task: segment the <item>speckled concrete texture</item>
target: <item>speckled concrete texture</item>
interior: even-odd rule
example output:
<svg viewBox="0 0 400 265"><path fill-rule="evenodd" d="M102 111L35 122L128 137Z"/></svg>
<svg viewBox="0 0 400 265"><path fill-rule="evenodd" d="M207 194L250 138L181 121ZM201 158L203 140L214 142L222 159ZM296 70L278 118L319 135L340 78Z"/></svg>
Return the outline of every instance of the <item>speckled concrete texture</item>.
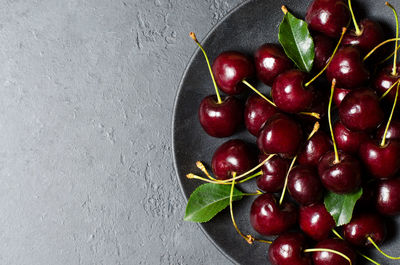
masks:
<svg viewBox="0 0 400 265"><path fill-rule="evenodd" d="M228 260L217 251L196 225L182 222L185 204L174 172L171 151L171 121L174 98L181 75L196 47L187 35L193 29L200 39L230 10L244 0L29 0L1 0L0 19L0 199L0 264L36 265L51 264L229 264Z"/></svg>

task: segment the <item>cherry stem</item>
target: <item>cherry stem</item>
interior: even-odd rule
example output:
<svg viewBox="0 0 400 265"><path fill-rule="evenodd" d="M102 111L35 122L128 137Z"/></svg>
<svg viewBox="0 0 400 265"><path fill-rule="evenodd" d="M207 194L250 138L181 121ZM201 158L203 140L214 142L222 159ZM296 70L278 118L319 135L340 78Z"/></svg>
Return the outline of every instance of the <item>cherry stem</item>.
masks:
<svg viewBox="0 0 400 265"><path fill-rule="evenodd" d="M396 10L389 2L385 2L386 6L387 6L392 9L393 12L395 17L396 25L396 39L397 37L395 44L394 60L393 64L392 75L395 76L397 75L397 50L399 34L399 22L398 15Z"/></svg>
<svg viewBox="0 0 400 265"><path fill-rule="evenodd" d="M382 64L388 60L400 49L400 45L394 50L396 51L394 51L387 57L383 60L378 63L378 64Z"/></svg>
<svg viewBox="0 0 400 265"><path fill-rule="evenodd" d="M344 240L344 238L334 229L332 229L333 235L334 233L336 237L337 236L339 239Z"/></svg>
<svg viewBox="0 0 400 265"><path fill-rule="evenodd" d="M283 188L279 202L279 205L281 205L283 201L286 191L288 182L288 177L292 169L297 158L297 156L295 156L292 160L292 161L285 177L284 187Z"/></svg>
<svg viewBox="0 0 400 265"><path fill-rule="evenodd" d="M282 5L281 9L284 14L286 15L288 12L288 10L286 6L284 5Z"/></svg>
<svg viewBox="0 0 400 265"><path fill-rule="evenodd" d="M386 40L376 46L366 55L365 56L363 59L363 61L364 61L372 55L377 49L386 44L390 42L396 41L400 40L400 38L392 38L387 40Z"/></svg>
<svg viewBox="0 0 400 265"><path fill-rule="evenodd" d="M398 82L397 85L396 95L395 98L391 112L388 122L386 126L385 131L383 135L381 143L381 147L385 146L386 137L391 121L393 117L394 111L397 103L399 90L400 84L400 82Z"/></svg>
<svg viewBox="0 0 400 265"><path fill-rule="evenodd" d="M203 53L207 63L212 80L214 85L218 102L218 104L221 104L222 102L221 97L219 93L218 87L216 83L214 75L212 71L210 63L207 55L204 49L197 39L197 38L194 32L190 32L190 36L195 42L199 47Z"/></svg>
<svg viewBox="0 0 400 265"><path fill-rule="evenodd" d="M199 168L210 180L214 180L215 181L216 179L210 175L204 165L201 161L197 161L196 164L197 168Z"/></svg>
<svg viewBox="0 0 400 265"><path fill-rule="evenodd" d="M330 64L333 59L333 58L337 51L338 50L343 38L345 33L346 33L347 29L348 28L343 27L342 29L342 33L340 38L332 54L324 68L313 78L308 82L305 85L305 87L307 87L321 75L323 74Z"/></svg>
<svg viewBox="0 0 400 265"><path fill-rule="evenodd" d="M387 254L380 249L371 237L369 237L367 238L376 249L384 256L390 259L395 260L399 260L400 258L400 257L394 257Z"/></svg>
<svg viewBox="0 0 400 265"><path fill-rule="evenodd" d="M336 83L336 79L333 79L332 81L330 99L329 98L328 113L328 119L330 131L334 149L335 157L334 164L336 164L340 162L338 152L334 135L332 125L331 110L333 98Z"/></svg>
<svg viewBox="0 0 400 265"><path fill-rule="evenodd" d="M304 251L305 253L314 252L328 252L333 253L339 255L344 258L348 261L350 265L352 265L351 259L349 257L342 253L338 251L332 249L320 248L314 248L310 249L305 249Z"/></svg>
<svg viewBox="0 0 400 265"><path fill-rule="evenodd" d="M258 190L254 193L245 193L241 195L246 196L256 196L261 195L264 193ZM239 181L238 183L240 183Z"/></svg>
<svg viewBox="0 0 400 265"><path fill-rule="evenodd" d="M251 89L261 97L264 99L268 102L275 107L276 107L276 104L269 99L260 92L253 86L248 82L246 80L242 80L242 84L243 83Z"/></svg>
<svg viewBox="0 0 400 265"><path fill-rule="evenodd" d="M399 84L400 80L399 78L397 81L393 83L391 87L381 96L379 100L382 100L386 95L390 93L390 92L397 84L398 82Z"/></svg>
<svg viewBox="0 0 400 265"><path fill-rule="evenodd" d="M356 35L359 36L362 34L362 33L359 27L354 14L351 3L351 0L348 0L348 4L350 12L352 17L352 21L353 21L356 32Z"/></svg>
<svg viewBox="0 0 400 265"><path fill-rule="evenodd" d="M239 229L236 223L233 212L233 207L232 203L233 199L233 194L235 183L235 181L232 181L230 195L229 201L230 209L230 213L232 222L238 234L245 239L247 243L252 244L253 244L254 241L257 241L266 243L271 244L272 242L270 241L258 239L256 239L251 235L244 235ZM236 175L236 174L234 171L233 176L234 179Z"/></svg>
<svg viewBox="0 0 400 265"><path fill-rule="evenodd" d="M297 114L309 116L313 117L317 119L321 119L321 115L319 113L313 112L300 112Z"/></svg>

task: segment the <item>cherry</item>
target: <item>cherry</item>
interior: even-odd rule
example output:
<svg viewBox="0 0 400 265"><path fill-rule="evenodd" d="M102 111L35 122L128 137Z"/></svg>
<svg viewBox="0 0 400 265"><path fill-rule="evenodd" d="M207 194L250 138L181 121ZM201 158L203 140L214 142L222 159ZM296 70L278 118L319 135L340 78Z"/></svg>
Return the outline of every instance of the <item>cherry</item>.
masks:
<svg viewBox="0 0 400 265"><path fill-rule="evenodd" d="M268 250L268 255L270 262L274 265L312 265L311 258L308 254L303 252L306 239L302 233L296 232L288 232L283 234L276 238L270 246Z"/></svg>
<svg viewBox="0 0 400 265"><path fill-rule="evenodd" d="M307 74L296 69L293 69L279 75L275 80L272 87L271 94L274 102L278 108L286 112L291 113L296 113L307 110L311 106L313 99L313 93L312 88L306 88L304 85L305 78L307 77Z"/></svg>
<svg viewBox="0 0 400 265"><path fill-rule="evenodd" d="M298 214L297 210L294 204L289 202L285 202L278 206L275 196L269 193L267 193L257 197L254 201L251 207L250 216L250 221L253 228L259 233L266 236L273 235L277 235L287 230L295 224L297 220Z"/></svg>
<svg viewBox="0 0 400 265"><path fill-rule="evenodd" d="M306 21L311 29L318 31L328 36L333 37L337 37L340 35L342 28L346 26L350 18L349 13L344 1L338 0L314 0L308 8L306 16Z"/></svg>
<svg viewBox="0 0 400 265"><path fill-rule="evenodd" d="M215 152L212 158L212 170L216 178L220 180L223 180L231 178L234 172L238 175L246 172L253 167L256 163L256 158L253 149L247 144L241 140L237 139L235 140L230 140L222 144Z"/></svg>
<svg viewBox="0 0 400 265"><path fill-rule="evenodd" d="M340 119L345 126L351 130L360 131L364 131L369 130L376 129L383 120L384 114L379 104L379 100L376 94L370 89L361 88L356 90L351 91L343 100L339 107L339 115Z"/></svg>
<svg viewBox="0 0 400 265"><path fill-rule="evenodd" d="M329 82L336 78L337 82L337 86L348 89L362 86L368 80L370 75L368 71L365 67L362 61L360 51L356 48L351 46L347 46L340 49L333 58L330 64L327 69L327 75Z"/></svg>
<svg viewBox="0 0 400 265"><path fill-rule="evenodd" d="M392 120L388 128L388 130L386 134L386 139L399 140L400 140L400 121L398 120ZM377 138L381 140L385 132L385 126L380 126L380 127L377 132Z"/></svg>
<svg viewBox="0 0 400 265"><path fill-rule="evenodd" d="M313 205L307 206L302 206L300 209L299 218L299 222L301 230L307 235L313 239L319 241L328 238L328 237L332 230L335 226L335 222L333 218L330 214L326 209L323 203L318 203Z"/></svg>
<svg viewBox="0 0 400 265"><path fill-rule="evenodd" d="M350 223L346 224L343 228L344 238L350 243L357 246L364 247L372 245L368 238L369 237L377 244L382 243L386 235L386 227L383 219L379 215L371 213L362 213L364 214L359 214L353 217Z"/></svg>
<svg viewBox="0 0 400 265"><path fill-rule="evenodd" d="M265 163L262 167L262 175L256 179L257 187L266 192L278 192L283 188L287 171L288 171L290 162L289 161L278 156L274 156ZM262 153L259 158L260 162L264 161L268 156Z"/></svg>
<svg viewBox="0 0 400 265"><path fill-rule="evenodd" d="M400 178L397 177L393 179L381 181L378 184L376 195L377 193L376 202L376 208L381 214L388 215L395 215L400 214Z"/></svg>
<svg viewBox="0 0 400 265"><path fill-rule="evenodd" d="M314 63L314 67L318 70L320 70L325 67L334 50L335 46L335 44L332 39L326 36L321 34L318 34L313 37L314 43L315 54Z"/></svg>
<svg viewBox="0 0 400 265"><path fill-rule="evenodd" d="M338 239L326 239L316 244L315 248L331 249L343 254L351 260L351 264L356 264L356 258L357 258L356 254L349 244L342 240ZM325 251L322 251L313 253L313 259L314 265L349 265L349 261L343 257L337 254Z"/></svg>
<svg viewBox="0 0 400 265"><path fill-rule="evenodd" d="M374 81L374 86L376 90L379 95L383 95L389 89L399 80L400 76L400 66L396 66L396 72L397 73L393 74L393 68L392 66L388 66L379 71ZM387 96L388 99L392 102L393 102L395 97L396 91L396 89L391 89L391 90Z"/></svg>
<svg viewBox="0 0 400 265"><path fill-rule="evenodd" d="M287 57L283 49L280 45L270 43L266 43L259 47L255 53L254 58L255 62L255 66L258 78L264 83L269 86L272 86L274 79L280 74L294 67L291 60Z"/></svg>
<svg viewBox="0 0 400 265"><path fill-rule="evenodd" d="M351 91L350 89L340 88L335 88L335 91L333 97L333 102L334 102L336 106L340 106L341 103L347 94Z"/></svg>
<svg viewBox="0 0 400 265"><path fill-rule="evenodd" d="M342 151L338 151L338 160L336 161L335 155L335 151L330 151L321 158L318 168L318 171L321 178L322 183L327 189L331 191L339 194L348 193L354 191L360 187L361 181L361 167L359 161L354 157Z"/></svg>
<svg viewBox="0 0 400 265"><path fill-rule="evenodd" d="M288 179L288 190L292 197L299 203L303 205L307 205L321 201L323 194L323 187L316 171L313 167L304 165L300 165L293 168L290 172Z"/></svg>
<svg viewBox="0 0 400 265"><path fill-rule="evenodd" d="M243 114L243 104L236 98L232 96L228 96L219 104L216 96L211 95L206 97L202 100L200 105L198 114L200 123L207 134L214 137L220 137L218 138L227 137L233 135L240 127L242 123L243 119L242 112Z"/></svg>
<svg viewBox="0 0 400 265"><path fill-rule="evenodd" d="M383 30L379 23L376 22L369 19L365 19L360 22L359 27L360 32L357 32L357 30L352 30L347 32L343 39L342 45L350 45L355 46L361 50L365 53L367 53L384 40L384 35Z"/></svg>
<svg viewBox="0 0 400 265"><path fill-rule="evenodd" d="M253 77L255 72L254 66L252 62L245 54L235 51L228 51L220 54L214 61L212 66L212 70L215 76L215 80L222 91L229 95L233 95L240 94L246 86L241 82L246 79Z"/></svg>
<svg viewBox="0 0 400 265"><path fill-rule="evenodd" d="M358 131L352 131L346 128L341 121L337 121L333 127L334 135L338 149L351 154L357 154L362 143L366 142L369 138L368 134L362 131L356 132Z"/></svg>
<svg viewBox="0 0 400 265"><path fill-rule="evenodd" d="M267 120L276 113L278 112L277 108L272 105L267 101L257 95L251 95L246 102L244 113L244 119L246 127L251 134L257 137L261 129Z"/></svg>
<svg viewBox="0 0 400 265"><path fill-rule="evenodd" d="M293 157L297 152L301 142L302 138L302 131L300 125L296 121L281 113L277 113L270 118L266 123L260 133L258 137L257 142L259 149L263 152L267 154L279 154L284 157L287 158Z"/></svg>
<svg viewBox="0 0 400 265"><path fill-rule="evenodd" d="M310 140L308 140L304 146L300 151L298 155L298 162L303 165L318 166L320 158L327 152L332 149L332 145L330 139L323 131L319 131L313 135Z"/></svg>

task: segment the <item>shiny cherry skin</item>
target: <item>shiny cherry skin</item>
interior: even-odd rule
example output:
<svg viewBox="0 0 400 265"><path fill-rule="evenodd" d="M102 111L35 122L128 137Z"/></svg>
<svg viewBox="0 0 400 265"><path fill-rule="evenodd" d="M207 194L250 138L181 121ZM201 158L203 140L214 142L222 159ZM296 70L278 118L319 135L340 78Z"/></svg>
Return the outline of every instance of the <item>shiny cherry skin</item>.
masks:
<svg viewBox="0 0 400 265"><path fill-rule="evenodd" d="M298 165L292 169L288 177L288 190L293 199L302 205L308 205L314 203L320 202L322 198L323 194L323 187L320 180L317 172L315 168L310 166L302 165Z"/></svg>
<svg viewBox="0 0 400 265"><path fill-rule="evenodd" d="M244 116L244 121L247 129L252 135L257 136L264 125L269 118L278 112L278 109L272 105L264 99L257 95L251 95L247 100L245 105Z"/></svg>
<svg viewBox="0 0 400 265"><path fill-rule="evenodd" d="M333 98L333 102L334 102L336 106L340 106L341 103L347 94L351 91L350 89L340 88L335 88Z"/></svg>
<svg viewBox="0 0 400 265"><path fill-rule="evenodd" d="M320 70L324 68L325 67L333 52L335 47L335 45L334 41L330 38L326 36L321 34L317 34L317 35L313 37L314 43L315 55L314 62L314 66L316 70Z"/></svg>
<svg viewBox="0 0 400 265"><path fill-rule="evenodd" d="M280 206L273 194L269 193L265 193L265 194L258 196L254 201L251 207L250 214L250 222L255 231L262 235L268 236L273 235L277 235L282 233L286 231L294 225L297 221L298 215L298 211L296 207L293 203L289 202L283 202Z"/></svg>
<svg viewBox="0 0 400 265"><path fill-rule="evenodd" d="M393 177L399 171L400 167L400 142L396 140L387 140L385 146L381 146L379 140L369 140L361 145L360 148L359 155L365 166L368 170L371 175L379 179L385 179Z"/></svg>
<svg viewBox="0 0 400 265"><path fill-rule="evenodd" d="M215 79L220 89L224 92L229 95L233 95L240 94L246 86L241 82L245 79L250 78L254 76L255 72L254 66L252 62L245 54L235 51L228 51L220 54L215 60L212 66L212 70L215 76Z"/></svg>
<svg viewBox="0 0 400 265"><path fill-rule="evenodd" d="M348 154L341 151L338 152L339 156L339 162L335 164L335 155L333 151L328 151L321 159L318 167L318 171L322 182L326 189L339 194L343 194L351 192L356 190L360 187L361 181L361 167L359 161L354 157Z"/></svg>
<svg viewBox="0 0 400 265"><path fill-rule="evenodd" d="M379 99L373 90L369 89L361 88L352 91L345 97L339 107L339 116L342 123L349 129L355 131L366 131L376 129L380 125L384 118L384 113L380 106Z"/></svg>
<svg viewBox="0 0 400 265"><path fill-rule="evenodd" d="M386 234L386 226L384 220L378 215L374 213L363 213L357 215L353 217L350 223L344 225L343 229L344 237L347 241L353 245L361 247L365 247L372 246L371 242L366 238L371 237L376 244L381 244L385 238Z"/></svg>
<svg viewBox="0 0 400 265"><path fill-rule="evenodd" d="M261 169L263 174L257 178L256 183L258 188L266 192L278 192L282 190L285 181L286 175L290 165L290 161L279 156L275 156L265 162ZM266 159L269 155L261 154L259 157L259 161L260 163Z"/></svg>
<svg viewBox="0 0 400 265"><path fill-rule="evenodd" d="M293 68L293 64L291 60L287 57L282 47L277 44L267 43L260 46L257 50L254 55L255 66L258 78L264 83L269 86L272 86L273 82L278 75L284 72Z"/></svg>
<svg viewBox="0 0 400 265"><path fill-rule="evenodd" d="M230 140L222 144L215 152L212 158L212 170L214 174L217 179L222 180L231 178L233 173L236 172L237 175L244 173L252 168L256 165L257 158L253 149L246 143L238 139Z"/></svg>
<svg viewBox="0 0 400 265"><path fill-rule="evenodd" d="M335 222L333 218L330 214L326 209L323 203L319 203L311 205L300 207L299 220L300 227L303 232L314 240L319 241L328 238L332 230L335 226Z"/></svg>
<svg viewBox="0 0 400 265"><path fill-rule="evenodd" d="M301 149L298 155L298 160L299 164L313 166L317 167L320 159L324 154L332 149L332 146L330 138L327 134L322 131L319 131L313 135L306 143Z"/></svg>
<svg viewBox="0 0 400 265"><path fill-rule="evenodd" d="M304 249L307 242L305 237L302 233L296 232L287 232L277 237L269 247L268 252L269 261L270 261L272 265L310 265L312 264L310 255L304 252Z"/></svg>
<svg viewBox="0 0 400 265"><path fill-rule="evenodd" d="M400 178L399 177L395 178L378 182L378 186L376 190L376 209L382 214L392 216L400 214Z"/></svg>
<svg viewBox="0 0 400 265"><path fill-rule="evenodd" d="M330 37L339 37L342 31L342 28L346 26L350 18L350 14L343 0L314 0L308 8L305 20L311 29L322 33Z"/></svg>
<svg viewBox="0 0 400 265"><path fill-rule="evenodd" d="M376 22L369 19L363 19L359 24L360 29L362 34L357 35L355 29L346 32L344 38L343 36L342 45L349 45L354 46L360 49L363 53L367 53L373 49L377 45L384 41L384 33L382 28L380 24Z"/></svg>
<svg viewBox="0 0 400 265"><path fill-rule="evenodd" d="M306 110L311 107L314 98L313 93L313 89L310 85L307 89L304 84L308 75L300 70L293 69L279 75L275 80L272 86L271 92L272 98L274 102L280 110L290 113L297 113Z"/></svg>
<svg viewBox="0 0 400 265"><path fill-rule="evenodd" d="M386 135L386 139L399 140L400 140L400 121L398 120L392 120L390 124ZM386 124L382 126L381 125L377 132L377 139L382 139L383 136L386 128Z"/></svg>
<svg viewBox="0 0 400 265"><path fill-rule="evenodd" d="M388 65L380 71L378 73L375 79L374 80L374 87L378 94L379 95L383 95L400 77L400 64L397 68L397 75L392 75L392 73L393 65ZM389 102L394 102L395 97L396 93L396 87L393 87L392 89L386 97L385 99L389 99Z"/></svg>
<svg viewBox="0 0 400 265"><path fill-rule="evenodd" d="M370 74L362 61L361 55L360 51L356 48L351 46L347 46L342 48L338 50L331 62L326 71L327 76L329 81L332 82L333 79L336 79L338 87L350 89L359 87L366 83L369 80Z"/></svg>
<svg viewBox="0 0 400 265"><path fill-rule="evenodd" d="M334 125L333 127L333 131L335 139L337 146L338 149L350 154L358 154L359 149L362 143L363 143L369 140L369 137L367 133L362 131L352 131L346 128L341 121L337 121Z"/></svg>
<svg viewBox="0 0 400 265"><path fill-rule="evenodd" d="M340 239L325 239L317 244L314 248L322 248L335 250L347 256L351 260L352 264L356 264L357 258L356 252L354 251L348 243ZM341 256L330 252L323 251L319 252L313 252L313 259L314 265L349 265L349 261Z"/></svg>
<svg viewBox="0 0 400 265"><path fill-rule="evenodd" d="M285 158L290 158L296 155L302 140L302 130L299 124L294 120L286 115L279 113L277 113L268 120L261 131L258 137L257 142L259 148L263 153L268 154L279 154Z"/></svg>
<svg viewBox="0 0 400 265"><path fill-rule="evenodd" d="M204 98L201 102L199 109L198 115L200 123L203 128L207 134L211 136L221 138L230 136L234 134L241 126L243 122L243 105L240 100L232 96L227 97L219 104L215 95L211 95Z"/></svg>

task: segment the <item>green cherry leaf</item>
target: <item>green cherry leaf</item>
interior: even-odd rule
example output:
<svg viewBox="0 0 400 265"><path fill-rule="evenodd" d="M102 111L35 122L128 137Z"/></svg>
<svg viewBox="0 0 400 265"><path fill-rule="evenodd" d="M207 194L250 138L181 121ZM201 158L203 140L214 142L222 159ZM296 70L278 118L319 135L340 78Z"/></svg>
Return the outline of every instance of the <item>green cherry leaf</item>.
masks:
<svg viewBox="0 0 400 265"><path fill-rule="evenodd" d="M189 199L187 204L186 209L184 220L187 221L196 222L200 223L209 221L217 214L228 206L229 206L229 202L231 187L231 185L222 185L216 184L208 183L200 186L192 193ZM233 201L239 200L243 198L244 193L235 188L233 194Z"/></svg>
<svg viewBox="0 0 400 265"><path fill-rule="evenodd" d="M338 194L331 192L329 192L325 195L324 202L326 208L333 218L337 226L341 226L347 224L351 221L354 208L356 203L363 193L362 188L356 192L345 194Z"/></svg>
<svg viewBox="0 0 400 265"><path fill-rule="evenodd" d="M306 22L293 16L290 12L287 12L284 17L284 18L279 27L279 36L278 34L279 41L283 47L286 54L297 66L301 70L306 72L310 72L312 68L315 55L314 44L313 40L309 31L308 26Z"/></svg>

